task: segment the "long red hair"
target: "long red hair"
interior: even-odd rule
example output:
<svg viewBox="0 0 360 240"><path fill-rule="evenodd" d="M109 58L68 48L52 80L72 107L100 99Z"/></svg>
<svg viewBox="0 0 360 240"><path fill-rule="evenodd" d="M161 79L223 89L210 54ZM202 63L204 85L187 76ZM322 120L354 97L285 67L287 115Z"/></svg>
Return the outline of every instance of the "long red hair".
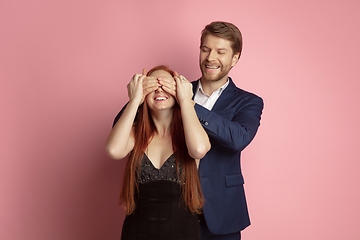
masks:
<svg viewBox="0 0 360 240"><path fill-rule="evenodd" d="M119 199L119 203L125 205L127 215L131 214L136 209L135 197L138 193L139 187L138 189L137 175L144 153L149 143L156 132L156 128L154 124L148 107L146 101L139 107L136 119L134 123L134 139L135 143L134 148L131 152L127 161L120 195ZM201 209L203 205L203 201L196 163L194 159L188 154L188 150L186 145L184 131L182 121L180 108L177 102L176 102L173 108L173 117L171 125L171 131L172 145L178 171L179 173L179 163L181 160L181 174L182 186L181 184L182 193L181 197L184 202L186 207L193 213L201 213ZM174 77L174 72L164 65L160 65L150 70L147 74L148 77L153 71L162 70L169 72Z"/></svg>

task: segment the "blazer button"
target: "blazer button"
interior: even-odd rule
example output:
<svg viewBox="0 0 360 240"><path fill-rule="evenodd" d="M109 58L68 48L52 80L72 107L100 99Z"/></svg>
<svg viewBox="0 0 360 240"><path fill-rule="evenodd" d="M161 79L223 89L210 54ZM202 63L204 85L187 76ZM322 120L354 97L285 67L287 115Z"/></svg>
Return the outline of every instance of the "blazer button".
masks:
<svg viewBox="0 0 360 240"><path fill-rule="evenodd" d="M208 122L205 122L204 125L207 126L208 124Z"/></svg>

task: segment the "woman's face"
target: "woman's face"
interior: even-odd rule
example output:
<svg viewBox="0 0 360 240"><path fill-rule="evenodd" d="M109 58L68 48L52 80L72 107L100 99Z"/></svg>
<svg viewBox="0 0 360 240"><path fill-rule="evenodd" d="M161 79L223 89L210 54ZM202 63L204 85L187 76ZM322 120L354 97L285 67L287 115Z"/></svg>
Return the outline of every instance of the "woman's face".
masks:
<svg viewBox="0 0 360 240"><path fill-rule="evenodd" d="M147 104L152 111L170 109L174 106L176 100L175 99L172 95L166 92L160 87L158 89L148 94L146 97ZM173 78L171 74L169 72L162 70L158 70L153 72L148 76L156 77Z"/></svg>

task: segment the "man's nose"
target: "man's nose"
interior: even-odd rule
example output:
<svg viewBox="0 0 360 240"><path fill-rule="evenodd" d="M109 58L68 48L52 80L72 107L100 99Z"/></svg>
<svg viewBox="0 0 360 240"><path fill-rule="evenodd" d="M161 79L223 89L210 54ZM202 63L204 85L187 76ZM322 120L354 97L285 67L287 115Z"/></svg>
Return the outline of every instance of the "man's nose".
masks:
<svg viewBox="0 0 360 240"><path fill-rule="evenodd" d="M215 60L216 56L215 58L215 54L214 51L210 51L208 54L207 59L209 61Z"/></svg>

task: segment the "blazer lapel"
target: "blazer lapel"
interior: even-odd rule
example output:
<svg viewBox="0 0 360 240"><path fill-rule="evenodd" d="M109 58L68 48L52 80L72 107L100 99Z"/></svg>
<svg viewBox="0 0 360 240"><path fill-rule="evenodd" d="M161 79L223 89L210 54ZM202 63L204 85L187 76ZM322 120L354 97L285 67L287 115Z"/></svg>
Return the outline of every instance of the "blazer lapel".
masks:
<svg viewBox="0 0 360 240"><path fill-rule="evenodd" d="M212 109L212 111L217 112L219 112L225 108L228 104L234 100L235 94L234 95L236 87L231 78L229 76L229 84L221 94Z"/></svg>
<svg viewBox="0 0 360 240"><path fill-rule="evenodd" d="M193 95L192 99L193 101L197 90L198 82L199 81L201 80L199 79L196 81L191 82L193 85Z"/></svg>
<svg viewBox="0 0 360 240"><path fill-rule="evenodd" d="M219 112L223 109L233 100L235 96L234 91L236 88L236 87L231 78L229 76L229 84L221 94L217 101L216 102L211 111L218 112ZM194 81L192 82L193 86L193 96L192 98L193 100L196 93L199 79L196 81Z"/></svg>

